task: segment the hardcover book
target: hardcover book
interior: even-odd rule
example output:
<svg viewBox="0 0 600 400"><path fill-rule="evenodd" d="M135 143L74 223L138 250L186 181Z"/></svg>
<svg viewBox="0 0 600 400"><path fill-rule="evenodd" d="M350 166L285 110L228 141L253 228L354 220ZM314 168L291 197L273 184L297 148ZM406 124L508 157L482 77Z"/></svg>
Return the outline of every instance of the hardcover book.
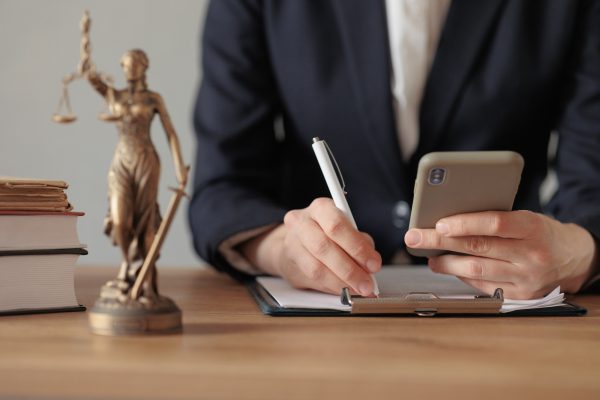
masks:
<svg viewBox="0 0 600 400"><path fill-rule="evenodd" d="M8 250L0 251L0 315L10 315L15 314L86 310L77 302L74 283L74 272L78 257L87 253L86 249L76 248L74 249L33 250L24 251Z"/></svg>

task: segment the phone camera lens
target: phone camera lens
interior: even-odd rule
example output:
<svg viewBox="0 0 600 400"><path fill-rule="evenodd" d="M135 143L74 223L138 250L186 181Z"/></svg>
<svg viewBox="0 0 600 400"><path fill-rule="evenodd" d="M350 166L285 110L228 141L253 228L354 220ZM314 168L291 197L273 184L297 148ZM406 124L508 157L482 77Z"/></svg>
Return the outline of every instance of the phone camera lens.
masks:
<svg viewBox="0 0 600 400"><path fill-rule="evenodd" d="M432 185L439 185L443 183L444 181L446 171L442 168L434 168L430 170L428 182Z"/></svg>

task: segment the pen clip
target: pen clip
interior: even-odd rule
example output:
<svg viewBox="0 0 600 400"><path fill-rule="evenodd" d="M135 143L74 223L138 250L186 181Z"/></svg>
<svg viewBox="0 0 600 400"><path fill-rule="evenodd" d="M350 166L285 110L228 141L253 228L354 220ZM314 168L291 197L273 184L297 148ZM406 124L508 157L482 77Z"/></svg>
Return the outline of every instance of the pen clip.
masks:
<svg viewBox="0 0 600 400"><path fill-rule="evenodd" d="M341 188L344 195L347 195L346 189L345 191L346 186L341 170L333 153L327 142L324 140L322 140L325 147L329 155L335 166L336 170L336 176L340 182L341 184Z"/></svg>

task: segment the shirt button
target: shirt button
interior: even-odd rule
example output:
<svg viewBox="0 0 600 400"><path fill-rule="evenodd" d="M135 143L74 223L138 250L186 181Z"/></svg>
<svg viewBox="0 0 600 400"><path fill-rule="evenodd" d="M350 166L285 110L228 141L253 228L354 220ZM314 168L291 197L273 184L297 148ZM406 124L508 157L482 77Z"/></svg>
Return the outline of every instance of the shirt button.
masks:
<svg viewBox="0 0 600 400"><path fill-rule="evenodd" d="M403 201L398 201L394 206L392 212L392 220L395 227L402 229L406 229L408 225L410 218L411 209L407 202Z"/></svg>

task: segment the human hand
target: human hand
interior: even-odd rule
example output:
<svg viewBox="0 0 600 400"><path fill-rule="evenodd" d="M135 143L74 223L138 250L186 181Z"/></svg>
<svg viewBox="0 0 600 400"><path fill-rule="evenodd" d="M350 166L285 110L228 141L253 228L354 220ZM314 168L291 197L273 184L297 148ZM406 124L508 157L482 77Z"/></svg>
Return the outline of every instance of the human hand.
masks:
<svg viewBox="0 0 600 400"><path fill-rule="evenodd" d="M327 198L317 198L305 209L289 211L285 216L283 224L268 232L243 244L240 249L251 262L266 272L282 276L296 288L308 288L330 293L339 294L343 288L347 287L364 296L372 295L374 288L369 274L380 270L382 261L380 255L374 248L374 242L368 234L356 230L342 212L336 208L332 200Z"/></svg>
<svg viewBox="0 0 600 400"><path fill-rule="evenodd" d="M525 211L496 212L492 211L457 215L441 219L437 223L435 229L410 229L405 236L405 243L410 247L428 249L440 249L465 254L448 254L430 258L429 265L434 272L455 275L467 284L491 294L498 287L503 288L505 297L516 299L526 299L542 297L559 284L564 292L578 292L589 277L597 260L596 243L589 232L576 224L564 224L541 214Z"/></svg>

